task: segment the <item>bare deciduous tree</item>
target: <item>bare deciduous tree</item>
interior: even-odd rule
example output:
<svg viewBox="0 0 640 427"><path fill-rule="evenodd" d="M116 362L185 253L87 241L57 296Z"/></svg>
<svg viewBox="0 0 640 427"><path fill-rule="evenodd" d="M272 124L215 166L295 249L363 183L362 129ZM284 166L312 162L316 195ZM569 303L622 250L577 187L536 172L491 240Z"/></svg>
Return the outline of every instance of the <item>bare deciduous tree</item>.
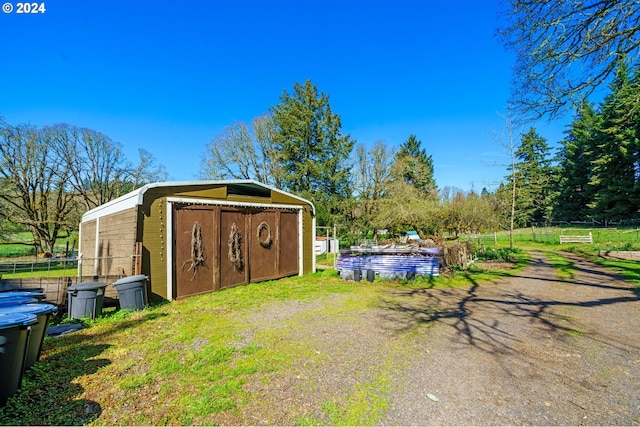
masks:
<svg viewBox="0 0 640 427"><path fill-rule="evenodd" d="M264 183L281 187L282 181L282 174L280 154L273 144L274 129L273 122L267 114L253 119L250 127L247 123L239 122L234 125L226 127L223 132L214 138L208 146L201 167L200 177L218 179L252 179Z"/></svg>
<svg viewBox="0 0 640 427"><path fill-rule="evenodd" d="M369 151L364 144L357 144L355 151L355 157L353 169L353 188L357 196L363 199L375 201L381 198L384 194L384 186L390 175L394 154L387 146L383 140L377 140Z"/></svg>
<svg viewBox="0 0 640 427"><path fill-rule="evenodd" d="M45 128L46 133L51 140L50 144L66 167L69 174L69 190L74 192L80 196L87 210L103 204L118 197L131 189L127 184L131 176L131 168L127 162L120 144L114 142L107 136L94 130L62 124Z"/></svg>
<svg viewBox="0 0 640 427"><path fill-rule="evenodd" d="M148 182L166 177L164 166L156 166L153 156L144 150L140 150L140 164L136 167L131 166L124 156L121 145L113 141L107 136L93 130L62 124L40 128L25 125L15 126L9 125L0 118L0 198L3 202L3 215L9 217L12 222L26 227L32 232L36 244L44 251L52 251L61 230L72 230L77 227L81 212L103 204Z"/></svg>
<svg viewBox="0 0 640 427"><path fill-rule="evenodd" d="M61 161L51 143L52 139L48 130L41 131L31 126L11 126L0 119L0 197L9 211L11 221L28 228L32 233L35 243L41 250L51 253L61 230L71 228L68 219L71 212L76 208L74 196L68 190L70 175L65 162Z"/></svg>
<svg viewBox="0 0 640 427"><path fill-rule="evenodd" d="M504 148L509 158L508 164L500 164L499 166L505 167L510 171L510 175L506 177L507 181L504 185L501 185L497 192L503 200L507 198L504 194L509 191L508 197L510 206L509 212L510 248L514 245L513 237L515 225L516 203L516 196L520 182L518 178L518 166L516 163L518 146L515 140L515 134L519 128L520 119L515 118L515 114L511 110L506 114L498 114L504 121L506 130L506 134L503 132L493 131L492 138ZM506 211L506 206L501 209Z"/></svg>
<svg viewBox="0 0 640 427"><path fill-rule="evenodd" d="M138 151L140 160L139 164L131 169L129 173L130 188L126 191L130 191L143 185L153 182L167 181L169 175L164 164L157 164L156 160L152 153L144 149L140 148Z"/></svg>
<svg viewBox="0 0 640 427"><path fill-rule="evenodd" d="M629 60L636 61L640 54L640 3L636 0L551 0L508 0L509 9L504 12L508 25L497 32L504 45L515 53L513 104L518 111L535 118L548 114L552 117L563 113L566 108L576 106L612 77L616 68L622 61ZM640 93L635 100L636 104L640 103Z"/></svg>

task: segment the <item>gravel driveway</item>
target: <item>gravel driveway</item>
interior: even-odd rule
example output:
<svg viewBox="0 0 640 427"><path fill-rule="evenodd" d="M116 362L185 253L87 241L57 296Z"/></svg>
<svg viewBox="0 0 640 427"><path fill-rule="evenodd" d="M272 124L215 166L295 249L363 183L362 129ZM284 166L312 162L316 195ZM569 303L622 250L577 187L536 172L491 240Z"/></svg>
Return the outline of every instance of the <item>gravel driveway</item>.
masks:
<svg viewBox="0 0 640 427"><path fill-rule="evenodd" d="M534 253L532 263L518 275L496 283L446 289L382 288L375 304L362 307L341 294L305 303L293 302L267 307L255 314L251 322L266 329L278 325L281 340L304 344L305 354L292 370L247 384L246 390L262 397L234 415L215 420L222 424L272 424L285 425L305 423L333 424L332 411L364 410L356 406L379 398L385 400L381 412L369 414L370 424L395 425L640 425L640 296L633 286L590 262L566 253L577 269L572 279L560 279L542 254ZM287 328L288 320L296 326Z"/></svg>
<svg viewBox="0 0 640 427"><path fill-rule="evenodd" d="M391 307L399 318L420 320L423 315L419 307L435 303L447 308L436 314L439 325L424 343L424 353L397 381L391 409L384 421L388 425L514 425L640 425L640 304L638 294L631 285L591 263L567 253L577 269L577 274L570 280L560 280L541 254L534 254L533 262L517 276L496 284L452 290L429 290L412 295L413 308ZM435 396L439 401L428 399L427 393Z"/></svg>

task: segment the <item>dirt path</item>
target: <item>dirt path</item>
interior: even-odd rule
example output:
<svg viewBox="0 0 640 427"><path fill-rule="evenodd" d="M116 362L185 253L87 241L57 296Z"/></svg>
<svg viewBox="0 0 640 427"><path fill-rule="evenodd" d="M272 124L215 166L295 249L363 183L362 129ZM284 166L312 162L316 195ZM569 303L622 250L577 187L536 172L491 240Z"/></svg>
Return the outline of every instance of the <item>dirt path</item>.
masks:
<svg viewBox="0 0 640 427"><path fill-rule="evenodd" d="M568 254L578 271L574 278L561 280L542 255L534 254L533 262L517 276L496 284L449 290L394 291L381 315L406 328L418 322L433 322L437 324L424 339L419 339L423 352L402 375L395 378L391 409L381 423L390 425L640 425L640 300L632 286L593 264Z"/></svg>

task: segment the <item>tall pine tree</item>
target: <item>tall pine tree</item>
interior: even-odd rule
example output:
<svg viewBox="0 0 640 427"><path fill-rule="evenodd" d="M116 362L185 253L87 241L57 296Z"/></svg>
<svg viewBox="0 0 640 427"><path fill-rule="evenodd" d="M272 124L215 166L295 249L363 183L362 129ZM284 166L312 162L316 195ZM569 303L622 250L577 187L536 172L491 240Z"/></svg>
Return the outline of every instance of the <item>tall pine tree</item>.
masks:
<svg viewBox="0 0 640 427"><path fill-rule="evenodd" d="M590 206L597 188L592 181L593 162L599 155L597 149L596 142L602 128L602 117L588 101L584 100L581 105L574 119L566 133L566 137L561 143L561 148L558 154L559 174L557 203L554 209L554 216L555 220L570 221L574 220L583 221L592 218Z"/></svg>
<svg viewBox="0 0 640 427"><path fill-rule="evenodd" d="M332 111L327 93L319 93L315 84L308 80L303 84L295 83L291 95L285 90L280 98L281 102L271 109L275 130L274 141L280 152L282 164L284 186L290 191L312 200L318 209L318 220L320 224L327 223L331 208L350 196L350 168L348 160L355 142L347 135L342 134L340 116Z"/></svg>
<svg viewBox="0 0 640 427"><path fill-rule="evenodd" d="M516 158L515 169L517 174L516 207L516 223L522 226L530 224L538 224L543 223L550 219L552 207L552 185L554 174L550 159L550 148L545 139L536 132L535 128L531 128L527 133L522 136L521 143L515 153Z"/></svg>
<svg viewBox="0 0 640 427"><path fill-rule="evenodd" d="M402 180L428 195L433 196L437 194L437 189L434 177L434 168L432 156L427 154L426 150L421 147L421 141L418 140L415 135L410 135L408 139L401 145L395 156L392 171L396 178Z"/></svg>
<svg viewBox="0 0 640 427"><path fill-rule="evenodd" d="M637 72L633 75L625 64L618 68L615 79L610 87L612 93L605 98L602 108L602 128L598 135L596 147L600 155L593 162L594 166L590 184L596 189L591 205L596 219L607 220L622 220L638 216L638 208L640 201L640 145L638 128L639 118L638 105L633 101L640 89Z"/></svg>

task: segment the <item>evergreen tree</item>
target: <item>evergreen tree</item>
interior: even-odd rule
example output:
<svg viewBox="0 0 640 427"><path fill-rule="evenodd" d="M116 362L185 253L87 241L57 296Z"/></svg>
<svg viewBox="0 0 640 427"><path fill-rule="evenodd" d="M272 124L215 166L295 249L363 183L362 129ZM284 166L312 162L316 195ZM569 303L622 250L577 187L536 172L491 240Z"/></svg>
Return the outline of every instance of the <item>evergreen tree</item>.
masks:
<svg viewBox="0 0 640 427"><path fill-rule="evenodd" d="M558 194L557 202L554 208L554 219L566 221L577 220L583 221L593 217L589 205L593 199L596 188L592 182L592 174L593 162L598 156L596 142L602 126L602 117L594 108L592 104L584 100L568 130L565 139L561 142L562 146L558 154L559 174L559 179L557 188Z"/></svg>
<svg viewBox="0 0 640 427"><path fill-rule="evenodd" d="M348 160L355 142L347 135L342 134L340 116L332 112L327 94L318 92L315 84L308 80L303 84L295 83L291 95L285 90L280 98L281 103L271 108L275 129L274 142L281 156L284 186L287 190L312 200L318 209L318 220L320 224L327 223L331 207L350 197L350 168Z"/></svg>
<svg viewBox="0 0 640 427"><path fill-rule="evenodd" d="M414 186L419 190L423 191L426 195L433 196L437 195L437 189L434 177L434 169L432 156L427 154L426 150L421 147L421 141L418 140L415 135L410 135L408 139L401 145L395 156L393 168L393 173L397 179L401 179L406 183Z"/></svg>
<svg viewBox="0 0 640 427"><path fill-rule="evenodd" d="M637 71L633 77L627 66L623 64L618 68L615 80L610 87L612 93L606 97L602 109L602 128L598 135L596 147L600 154L593 162L594 166L591 178L591 184L595 189L593 200L590 205L593 209L596 218L603 220L619 220L637 217L640 198L640 188L639 184L640 170L640 147L638 127L640 122L638 106L633 100L640 90Z"/></svg>
<svg viewBox="0 0 640 427"><path fill-rule="evenodd" d="M545 139L538 134L532 127L527 133L523 135L520 144L515 153L516 161L514 165L515 169L517 186L516 193L516 215L515 222L520 226L543 223L550 219L552 207L552 189L551 185L554 174L550 159L550 149Z"/></svg>

